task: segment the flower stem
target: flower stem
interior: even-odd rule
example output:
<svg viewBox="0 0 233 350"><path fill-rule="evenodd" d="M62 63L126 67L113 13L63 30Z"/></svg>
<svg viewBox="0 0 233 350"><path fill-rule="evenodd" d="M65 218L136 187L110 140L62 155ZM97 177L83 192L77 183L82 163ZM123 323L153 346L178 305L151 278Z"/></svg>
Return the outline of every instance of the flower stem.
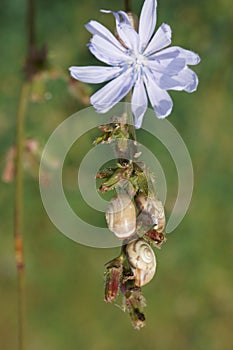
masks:
<svg viewBox="0 0 233 350"><path fill-rule="evenodd" d="M23 237L22 228L23 230L23 161L24 139L24 119L27 105L30 86L30 82L24 81L22 85L21 90L17 114L16 142L16 177L14 205L14 232L15 250L15 254L18 278L18 315L19 329L18 340L19 350L25 350L25 267L24 260Z"/></svg>
<svg viewBox="0 0 233 350"><path fill-rule="evenodd" d="M132 12L131 9L131 0L124 0L125 8L125 12Z"/></svg>
<svg viewBox="0 0 233 350"><path fill-rule="evenodd" d="M136 141L136 131L134 125L134 118L131 109L130 101L131 103L132 92L128 92L130 93L126 96L126 101L127 103L126 108L126 112L129 125L129 131L134 141Z"/></svg>

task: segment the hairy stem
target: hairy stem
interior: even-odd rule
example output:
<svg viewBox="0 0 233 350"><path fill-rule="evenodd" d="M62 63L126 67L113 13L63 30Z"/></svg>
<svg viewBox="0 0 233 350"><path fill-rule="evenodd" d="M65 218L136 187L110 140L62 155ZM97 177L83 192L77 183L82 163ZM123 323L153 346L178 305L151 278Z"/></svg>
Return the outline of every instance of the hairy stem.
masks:
<svg viewBox="0 0 233 350"><path fill-rule="evenodd" d="M23 232L22 234L23 226L23 162L24 140L24 120L28 99L30 83L26 81L22 85L21 90L17 114L16 144L16 178L14 206L14 229L15 251L18 279L18 309L19 335L19 350L25 350L25 266L24 262L23 241Z"/></svg>

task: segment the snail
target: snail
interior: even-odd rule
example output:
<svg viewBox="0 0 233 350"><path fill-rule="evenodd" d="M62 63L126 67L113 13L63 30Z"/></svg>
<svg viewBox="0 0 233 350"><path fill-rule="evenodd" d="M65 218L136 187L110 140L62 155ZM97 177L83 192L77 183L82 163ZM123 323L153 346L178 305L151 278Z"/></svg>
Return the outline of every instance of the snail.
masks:
<svg viewBox="0 0 233 350"><path fill-rule="evenodd" d="M154 275L156 270L156 260L154 252L148 243L145 242L144 239L140 239L132 241L126 245L126 255L132 271L135 279L135 285L139 287L143 286L150 282Z"/></svg>
<svg viewBox="0 0 233 350"><path fill-rule="evenodd" d="M166 224L165 217L164 208L162 202L157 199L154 197L146 197L144 194L140 193L136 198L136 203L140 213L138 216L137 221L138 226L140 226L147 231L152 228L158 232L163 232L165 227L165 222Z"/></svg>
<svg viewBox="0 0 233 350"><path fill-rule="evenodd" d="M106 219L109 229L115 234L117 238L122 239L127 239L135 233L136 227L136 211L134 203L131 199L129 195L125 194L119 194L113 197L110 201L106 214Z"/></svg>

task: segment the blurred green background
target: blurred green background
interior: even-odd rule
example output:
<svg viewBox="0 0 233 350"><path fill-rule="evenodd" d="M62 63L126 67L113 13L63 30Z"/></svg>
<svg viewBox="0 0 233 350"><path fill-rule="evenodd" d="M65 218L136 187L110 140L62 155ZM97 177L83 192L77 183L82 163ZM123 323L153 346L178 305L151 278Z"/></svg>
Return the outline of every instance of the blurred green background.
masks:
<svg viewBox="0 0 233 350"><path fill-rule="evenodd" d="M174 110L169 119L181 134L190 152L195 172L195 184L192 202L187 215L178 228L168 237L168 241L157 254L159 263L156 278L143 290L148 304L146 310L147 326L139 332L132 329L128 316L115 306L106 304L103 299L103 276L104 264L118 254L119 249L96 249L82 246L68 239L57 230L50 221L42 205L37 178L38 164L34 165L32 174L25 170L24 230L26 270L27 314L27 332L28 350L48 349L53 350L75 349L116 350L146 349L173 350L229 350L233 349L233 284L232 261L233 248L232 231L233 223L232 216L232 178L233 174L232 155L232 133L233 129L232 108L233 81L232 76L232 32L233 8L230 0L202 1L160 0L158 7L158 23L168 22L173 30L173 44L194 50L200 54L202 61L194 70L198 73L200 81L199 90L193 94L173 92ZM46 82L45 91L40 81L34 87L34 102L30 103L26 120L26 136L38 140L42 148L58 124L85 105L71 94L67 84L68 77L67 68L71 65L97 64L85 46L90 36L83 26L91 19L96 19L113 29L114 24L112 17L99 12L100 8L123 9L123 1L92 0L80 1L53 1L37 0L36 11L37 45L48 44L50 68L63 72L63 76ZM25 28L26 2L21 0L0 0L0 40L1 44L0 65L1 82L0 87L0 164L2 173L5 166L5 155L14 142L16 113L26 49L26 33ZM0 199L1 220L0 227L0 349L12 350L17 348L17 290L13 235L13 205L14 183L0 182ZM74 209L79 210L80 201L76 187L76 175L77 165L93 140L93 134L87 136L70 154L66 163L64 181L66 193ZM146 134L138 131L139 140L149 145L161 161L167 176L168 190L167 208L171 208L174 202L176 181L175 167L162 147L149 141ZM133 9L138 14L142 2L134 0Z"/></svg>

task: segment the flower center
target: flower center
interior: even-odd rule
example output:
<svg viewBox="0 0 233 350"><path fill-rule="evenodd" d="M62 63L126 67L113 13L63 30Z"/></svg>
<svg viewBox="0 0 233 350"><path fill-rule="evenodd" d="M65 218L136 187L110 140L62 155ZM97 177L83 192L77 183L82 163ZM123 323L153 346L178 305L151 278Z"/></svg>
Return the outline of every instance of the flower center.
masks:
<svg viewBox="0 0 233 350"><path fill-rule="evenodd" d="M145 56L144 56L141 54L132 54L133 64L136 69L140 69L144 64L145 60Z"/></svg>
<svg viewBox="0 0 233 350"><path fill-rule="evenodd" d="M137 74L137 75L142 73L142 70L146 62L147 58L141 54L136 54L132 52L130 55L130 57L129 66L130 66L134 69L134 73Z"/></svg>

